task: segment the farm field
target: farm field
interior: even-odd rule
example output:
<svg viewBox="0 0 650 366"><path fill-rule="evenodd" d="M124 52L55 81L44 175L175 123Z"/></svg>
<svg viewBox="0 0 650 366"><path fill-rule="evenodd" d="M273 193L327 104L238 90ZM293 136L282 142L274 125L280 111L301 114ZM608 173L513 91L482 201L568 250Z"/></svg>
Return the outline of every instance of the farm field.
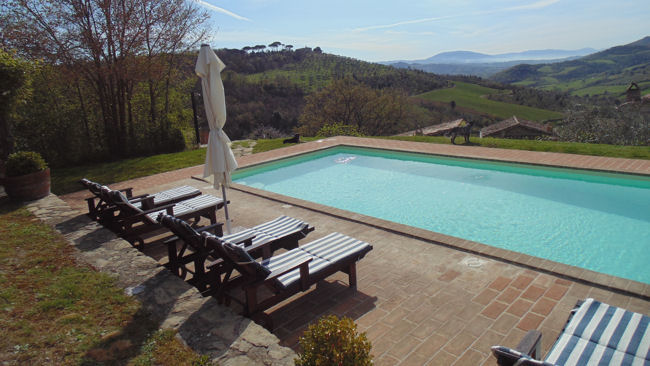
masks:
<svg viewBox="0 0 650 366"><path fill-rule="evenodd" d="M561 118L562 114L558 112L525 106L490 100L486 96L490 94L495 94L503 92L496 89L485 87L463 82L454 82L455 86L451 88L438 89L418 95L417 97L434 101L448 103L454 100L458 107L467 108L474 110L482 114L494 116L500 118L508 118L514 115L521 118L536 121L541 121Z"/></svg>

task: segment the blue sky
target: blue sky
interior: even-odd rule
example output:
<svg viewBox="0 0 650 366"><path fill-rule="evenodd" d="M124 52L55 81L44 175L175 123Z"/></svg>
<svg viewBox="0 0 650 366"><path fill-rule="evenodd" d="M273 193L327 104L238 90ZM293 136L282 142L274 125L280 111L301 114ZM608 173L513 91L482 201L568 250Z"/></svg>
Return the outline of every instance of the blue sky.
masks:
<svg viewBox="0 0 650 366"><path fill-rule="evenodd" d="M347 0L314 1L310 0L192 0L209 12L213 29L209 42L215 48L239 48L278 41L298 48L306 46L313 48L319 46L326 52L368 61L424 59L441 52L463 50L493 54L538 49L577 49L587 47L602 49L635 41L650 34L650 0L486 0L480 1L458 0L453 1Z"/></svg>

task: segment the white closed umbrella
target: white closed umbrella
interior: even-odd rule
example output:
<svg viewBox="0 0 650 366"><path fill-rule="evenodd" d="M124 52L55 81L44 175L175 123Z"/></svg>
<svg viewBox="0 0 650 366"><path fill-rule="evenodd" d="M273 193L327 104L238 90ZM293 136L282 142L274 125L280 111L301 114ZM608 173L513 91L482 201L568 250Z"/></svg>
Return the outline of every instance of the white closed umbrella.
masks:
<svg viewBox="0 0 650 366"><path fill-rule="evenodd" d="M227 233L231 232L227 203L226 188L232 183L231 174L238 166L230 148L231 142L223 130L226 120L226 110L224 90L220 72L225 68L225 64L219 59L209 45L203 44L201 46L195 69L196 74L201 78L204 104L207 119L210 129L203 178L213 176L213 185L216 190L221 184L224 205Z"/></svg>

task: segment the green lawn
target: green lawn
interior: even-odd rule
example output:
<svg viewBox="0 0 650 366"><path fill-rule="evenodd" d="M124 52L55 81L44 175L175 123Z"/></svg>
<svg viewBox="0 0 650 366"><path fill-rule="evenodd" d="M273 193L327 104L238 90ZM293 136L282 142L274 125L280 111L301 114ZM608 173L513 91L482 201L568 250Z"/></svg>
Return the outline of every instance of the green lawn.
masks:
<svg viewBox="0 0 650 366"><path fill-rule="evenodd" d="M52 192L59 195L73 192L83 189L78 180L84 177L105 184L109 184L168 171L204 164L205 154L205 149L188 151L119 161L107 163L69 168L55 168L51 169L52 183ZM638 159L650 160L650 146L620 146L596 144L527 140L487 138L481 139L474 136L471 140L474 146L492 147L536 151L544 151ZM253 149L253 153L258 153L284 147L291 145L283 144L283 138L277 139L259 139ZM450 144L450 139L445 137L414 136L412 137L376 137L383 138L444 144ZM314 141L321 137L301 137L301 141Z"/></svg>
<svg viewBox="0 0 650 366"><path fill-rule="evenodd" d="M481 139L473 136L470 140L473 146L534 151L553 152L588 155L650 160L650 146L620 146L612 145L549 141L488 138ZM449 144L450 138L439 136L395 136L385 138L409 141Z"/></svg>
<svg viewBox="0 0 650 366"><path fill-rule="evenodd" d="M44 364L65 365L192 365L207 364L207 356L199 356L176 339L174 331L158 331L158 325L142 307L136 299L125 295L124 290L116 286L114 278L77 262L74 256L74 248L57 232L37 219L24 208L10 202L0 203L0 294L0 326L2 333L0 340L0 363L11 365L40 365Z"/></svg>
<svg viewBox="0 0 650 366"><path fill-rule="evenodd" d="M438 89L418 95L418 97L438 102L448 103L455 100L457 107L468 108L483 114L490 115L505 119L515 115L521 118L534 121L540 121L552 119L557 119L562 117L562 113L542 109L495 101L487 99L485 96L491 94L502 93L498 90L468 83L460 82L454 82L455 86L452 88Z"/></svg>
<svg viewBox="0 0 650 366"><path fill-rule="evenodd" d="M175 153L163 154L145 157L126 159L112 162L66 168L51 168L52 192L58 195L78 191L83 187L77 182L84 177L102 184L108 184L183 168L203 164L205 160L205 148L191 150Z"/></svg>

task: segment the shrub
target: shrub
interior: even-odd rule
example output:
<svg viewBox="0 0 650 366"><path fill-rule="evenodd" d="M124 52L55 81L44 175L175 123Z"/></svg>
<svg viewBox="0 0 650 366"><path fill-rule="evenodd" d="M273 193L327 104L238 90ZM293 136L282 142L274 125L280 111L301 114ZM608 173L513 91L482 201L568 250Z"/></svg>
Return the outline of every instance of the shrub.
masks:
<svg viewBox="0 0 650 366"><path fill-rule="evenodd" d="M296 366L314 366L341 365L360 366L372 364L372 357L370 354L371 344L367 339L365 333L358 334L356 330L356 324L349 318L338 318L333 315L321 318L316 324L311 324L299 341L302 350L295 362Z"/></svg>
<svg viewBox="0 0 650 366"><path fill-rule="evenodd" d="M6 174L8 177L19 176L41 171L47 168L47 164L46 163L39 153L31 151L21 151L9 155L6 164Z"/></svg>
<svg viewBox="0 0 650 366"><path fill-rule="evenodd" d="M316 136L326 137L339 136L353 136L358 137L362 136L357 127L353 125L346 125L342 123L335 123L333 124L327 124L321 127L321 129L317 132Z"/></svg>
<svg viewBox="0 0 650 366"><path fill-rule="evenodd" d="M184 151L186 146L185 138L182 131L177 128L173 128L166 137L166 140L162 149L160 149L168 153Z"/></svg>

